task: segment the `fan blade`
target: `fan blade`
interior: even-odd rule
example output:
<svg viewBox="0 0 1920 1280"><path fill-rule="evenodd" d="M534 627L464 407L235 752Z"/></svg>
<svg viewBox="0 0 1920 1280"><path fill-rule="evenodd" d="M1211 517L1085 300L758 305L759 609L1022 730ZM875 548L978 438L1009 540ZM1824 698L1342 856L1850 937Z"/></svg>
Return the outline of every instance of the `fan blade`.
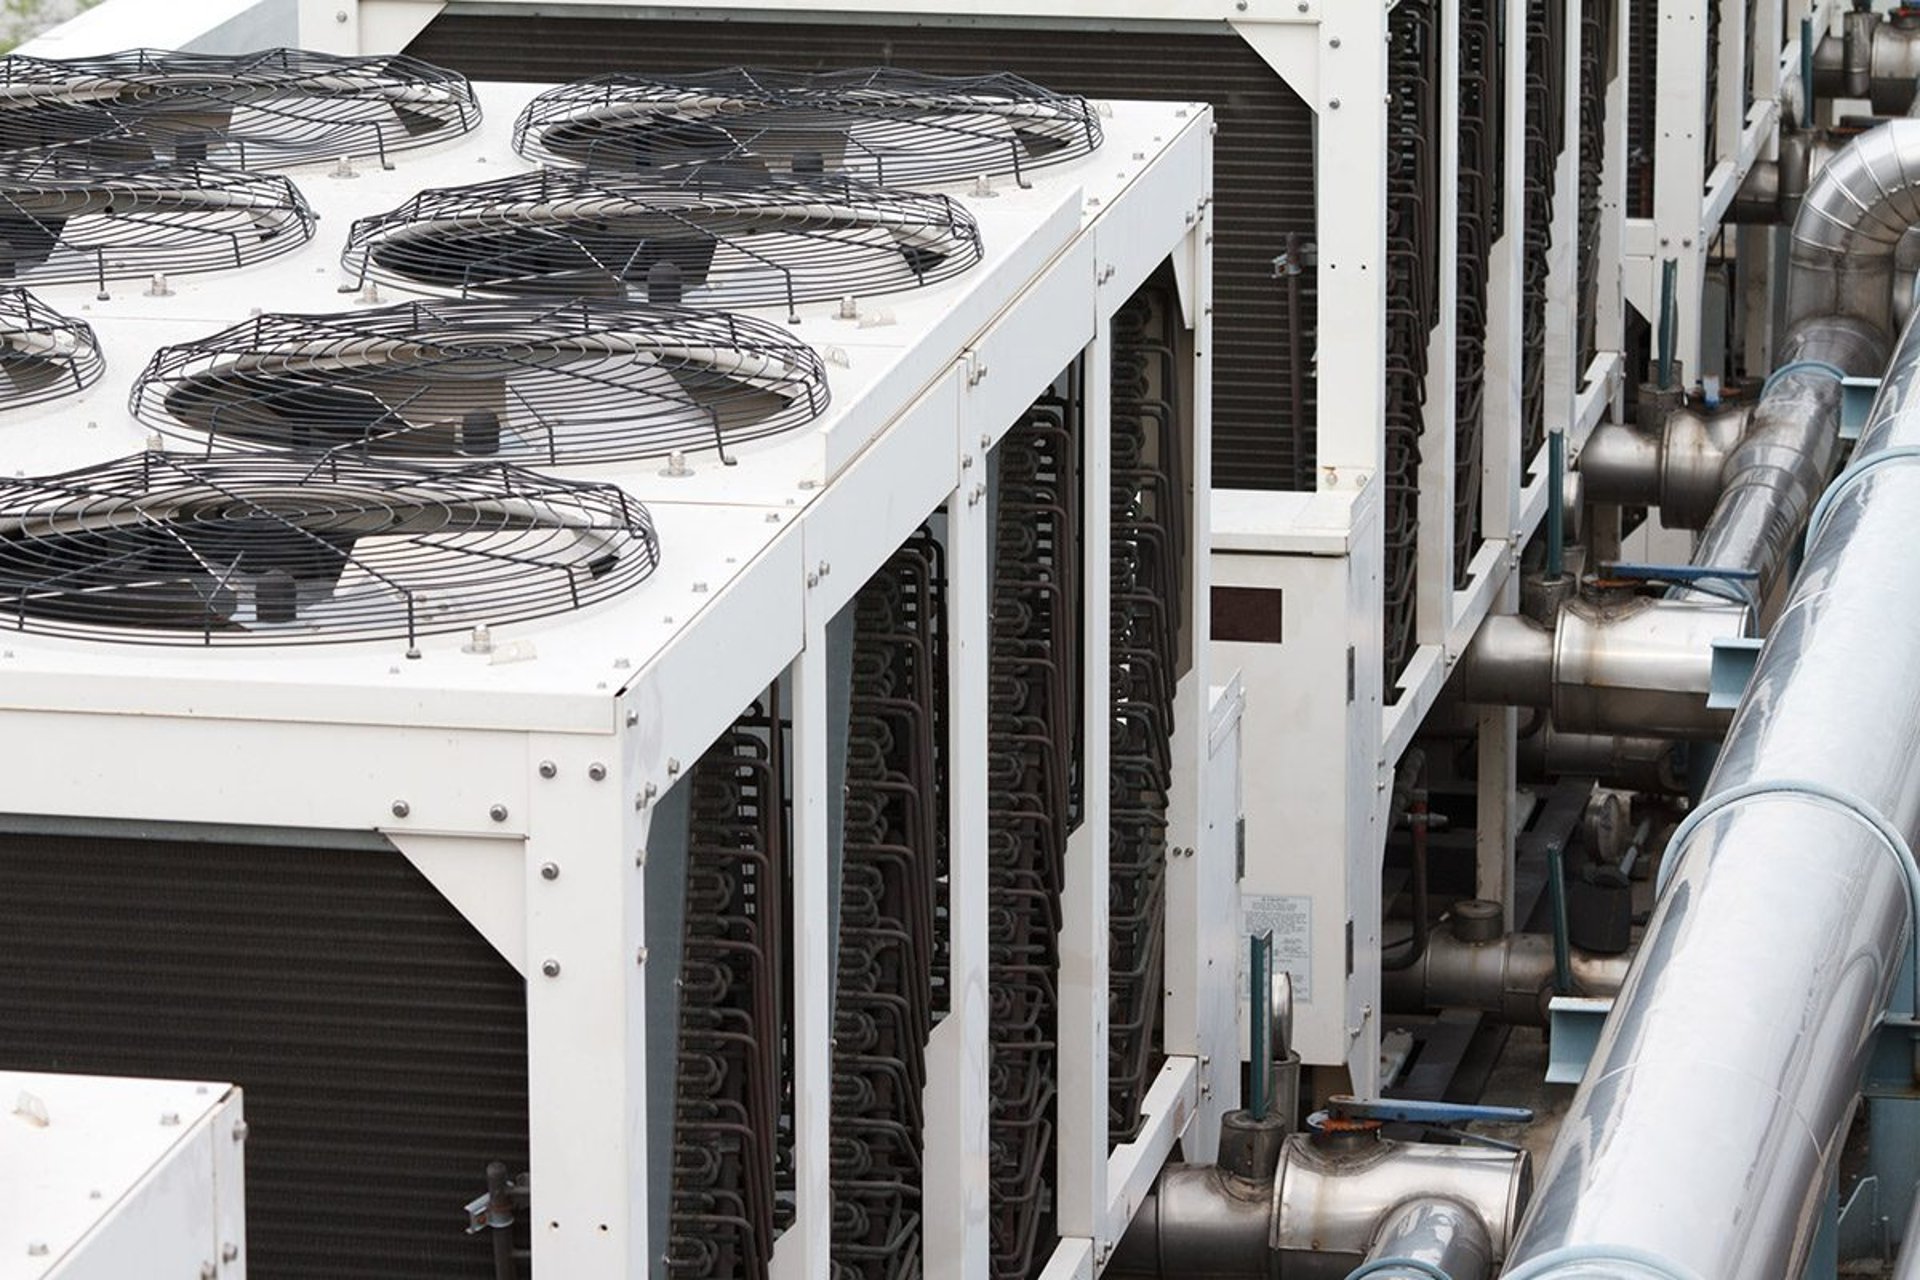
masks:
<svg viewBox="0 0 1920 1280"><path fill-rule="evenodd" d="M2 349L0 353L0 371L5 374L15 395L22 397L34 396L71 377L70 365L12 349Z"/></svg>
<svg viewBox="0 0 1920 1280"><path fill-rule="evenodd" d="M0 279L12 279L46 264L58 243L65 224L65 218L0 212Z"/></svg>
<svg viewBox="0 0 1920 1280"><path fill-rule="evenodd" d="M652 111L637 115L622 109L603 113L587 114L549 126L541 136L541 143L553 153L594 169L652 169L736 157L743 151L736 139L721 127Z"/></svg>
<svg viewBox="0 0 1920 1280"><path fill-rule="evenodd" d="M267 378L257 373L228 376L218 367L175 388L166 398L165 409L178 420L213 435L248 440L283 448L326 449L376 443L374 453L415 453L407 442L407 421L396 417L385 402L365 392L298 377ZM416 451L431 454L444 451L425 443Z"/></svg>
<svg viewBox="0 0 1920 1280"><path fill-rule="evenodd" d="M495 456L501 451L503 430L509 422L506 373L481 376L458 360L420 370L395 370L356 380L356 385L403 414L411 426L405 440L404 452L429 452L436 456ZM536 420L527 424L537 432Z"/></svg>
<svg viewBox="0 0 1920 1280"><path fill-rule="evenodd" d="M395 104L391 108L401 127L410 138L430 134L447 129L449 123L447 117L430 114Z"/></svg>
<svg viewBox="0 0 1920 1280"><path fill-rule="evenodd" d="M790 402L788 397L746 381L728 377L710 368L670 368L670 374L688 399L714 419L723 443L728 433L757 425L786 409Z"/></svg>

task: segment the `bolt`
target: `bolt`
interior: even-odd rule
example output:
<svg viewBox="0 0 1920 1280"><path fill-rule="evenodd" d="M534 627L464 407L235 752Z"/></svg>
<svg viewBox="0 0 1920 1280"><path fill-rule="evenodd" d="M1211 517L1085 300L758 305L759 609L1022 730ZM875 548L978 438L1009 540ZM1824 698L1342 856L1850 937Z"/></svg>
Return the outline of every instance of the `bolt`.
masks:
<svg viewBox="0 0 1920 1280"><path fill-rule="evenodd" d="M249 1133L249 1125L244 1121L237 1121L231 1131L231 1140L235 1143L245 1143Z"/></svg>
<svg viewBox="0 0 1920 1280"><path fill-rule="evenodd" d="M505 822L510 814L506 805L496 803L489 808L489 815L494 822Z"/></svg>
<svg viewBox="0 0 1920 1280"><path fill-rule="evenodd" d="M703 581L697 581L692 584L692 591L697 594L707 593L709 590L709 585Z"/></svg>
<svg viewBox="0 0 1920 1280"><path fill-rule="evenodd" d="M677 758L669 757L667 764L667 772L669 776L677 776L681 769L681 765Z"/></svg>
<svg viewBox="0 0 1920 1280"><path fill-rule="evenodd" d="M49 1246L43 1242L36 1241L28 1243L27 1254L31 1257L44 1257L49 1255Z"/></svg>
<svg viewBox="0 0 1920 1280"><path fill-rule="evenodd" d="M557 864L552 862L547 862L542 864L540 871L542 878L549 881L556 880L559 876L560 870Z"/></svg>
<svg viewBox="0 0 1920 1280"><path fill-rule="evenodd" d="M178 1112L163 1112L159 1121L162 1126L169 1127L179 1126L181 1122Z"/></svg>
<svg viewBox="0 0 1920 1280"><path fill-rule="evenodd" d="M1334 110L1338 110L1341 105L1341 100L1337 98L1334 98L1329 100L1329 109Z"/></svg>
<svg viewBox="0 0 1920 1280"><path fill-rule="evenodd" d="M1338 36L1330 38L1329 47L1335 49L1341 48L1341 40Z"/></svg>
<svg viewBox="0 0 1920 1280"><path fill-rule="evenodd" d="M603 781L607 775L607 768L604 763L596 761L590 764L587 772L590 779L594 781Z"/></svg>
<svg viewBox="0 0 1920 1280"><path fill-rule="evenodd" d="M542 973L549 978L557 977L561 971L561 964L555 959L550 958L543 961L541 968Z"/></svg>
<svg viewBox="0 0 1920 1280"><path fill-rule="evenodd" d="M542 778L551 779L557 776L557 765L551 760L541 761L538 767L539 774Z"/></svg>
<svg viewBox="0 0 1920 1280"><path fill-rule="evenodd" d="M648 954L648 950L645 946L641 946L637 949L636 956L636 965L644 965L647 959Z"/></svg>
<svg viewBox="0 0 1920 1280"><path fill-rule="evenodd" d="M218 1273L216 1265L211 1261L203 1261L199 1272L200 1280L215 1280Z"/></svg>
<svg viewBox="0 0 1920 1280"><path fill-rule="evenodd" d="M344 24L348 22L349 18L347 11L343 10L336 11L335 19L337 23Z"/></svg>
<svg viewBox="0 0 1920 1280"><path fill-rule="evenodd" d="M230 1242L223 1245L222 1254L222 1261L229 1263L234 1262L239 1257L239 1249L237 1245Z"/></svg>
<svg viewBox="0 0 1920 1280"><path fill-rule="evenodd" d="M410 814L410 804L403 799L394 801L391 806L391 812L395 817L404 818Z"/></svg>

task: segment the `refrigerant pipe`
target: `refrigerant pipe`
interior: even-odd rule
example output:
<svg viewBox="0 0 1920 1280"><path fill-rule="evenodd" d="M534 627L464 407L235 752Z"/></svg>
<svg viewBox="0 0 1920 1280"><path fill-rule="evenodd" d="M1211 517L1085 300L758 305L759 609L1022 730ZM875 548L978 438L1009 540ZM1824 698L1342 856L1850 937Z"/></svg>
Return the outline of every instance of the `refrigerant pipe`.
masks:
<svg viewBox="0 0 1920 1280"><path fill-rule="evenodd" d="M1908 323L1849 468L1835 484L1809 534L1805 564L1760 658L1702 802L1668 850L1669 881L1553 1149L1515 1247L1510 1280L1688 1277L1709 1280L1799 1275L1811 1246L1823 1198L1855 1106L1873 1030L1887 1007L1914 934L1914 843L1920 839L1920 576L1913 572L1913 533L1920 516L1920 333ZM1830 229L1834 245L1893 245L1897 223L1920 214L1904 156L1920 157L1920 122L1900 121L1864 136L1837 160L1835 179L1863 201L1852 216L1876 231ZM1855 291L1873 271L1850 265L1829 272L1829 283Z"/></svg>

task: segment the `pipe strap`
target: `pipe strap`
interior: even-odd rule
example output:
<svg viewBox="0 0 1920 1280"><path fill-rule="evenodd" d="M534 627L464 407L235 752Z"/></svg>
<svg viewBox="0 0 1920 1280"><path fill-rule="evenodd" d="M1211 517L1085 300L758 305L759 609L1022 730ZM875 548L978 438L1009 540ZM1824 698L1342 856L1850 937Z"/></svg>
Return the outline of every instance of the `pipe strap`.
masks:
<svg viewBox="0 0 1920 1280"><path fill-rule="evenodd" d="M1808 521L1803 546L1803 557L1808 552L1834 506L1849 489L1882 467L1920 459L1920 445L1904 445L1881 449L1849 463L1827 488L1816 502Z"/></svg>
<svg viewBox="0 0 1920 1280"><path fill-rule="evenodd" d="M1368 1262L1349 1273L1347 1280L1362 1280L1366 1277L1378 1276L1389 1272L1410 1273L1425 1277L1429 1280L1454 1280L1449 1274L1436 1265L1422 1260L1409 1257L1388 1257Z"/></svg>
<svg viewBox="0 0 1920 1280"><path fill-rule="evenodd" d="M1847 375L1841 368L1829 362L1809 359L1791 361L1780 366L1772 372L1764 382L1760 394L1761 399L1772 389L1777 380L1790 373L1809 372L1824 372L1837 381L1843 381Z"/></svg>
<svg viewBox="0 0 1920 1280"><path fill-rule="evenodd" d="M1909 942L1914 956L1915 1009L1920 1009L1920 864L1902 833L1872 806L1842 789L1801 778L1751 782L1722 791L1704 799L1678 826L1670 840L1656 876L1656 900L1664 897L1685 842L1710 818L1751 799L1800 799L1843 814L1871 830L1898 864L1907 882L1910 902Z"/></svg>
<svg viewBox="0 0 1920 1280"><path fill-rule="evenodd" d="M1559 1247L1529 1260L1502 1273L1502 1280L1547 1280L1562 1268L1597 1265L1612 1268L1608 1270L1588 1270L1588 1276L1605 1276L1609 1280L1702 1280L1698 1273L1651 1252L1626 1245L1579 1244Z"/></svg>

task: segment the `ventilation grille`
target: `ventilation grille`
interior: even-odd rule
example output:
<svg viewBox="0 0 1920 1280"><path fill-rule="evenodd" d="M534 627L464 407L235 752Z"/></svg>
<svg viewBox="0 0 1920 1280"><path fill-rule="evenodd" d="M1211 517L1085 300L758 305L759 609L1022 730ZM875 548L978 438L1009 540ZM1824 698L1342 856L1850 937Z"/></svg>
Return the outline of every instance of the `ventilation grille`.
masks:
<svg viewBox="0 0 1920 1280"><path fill-rule="evenodd" d="M648 169L715 160L793 174L848 173L879 184L907 187L1001 173L1021 179L1034 168L1084 157L1102 140L1097 113L1085 99L1054 94L1011 73L959 78L880 68L811 74L741 68L681 79L657 79L621 73L552 88L531 102L516 122L513 145L530 158L618 169Z"/></svg>
<svg viewBox="0 0 1920 1280"><path fill-rule="evenodd" d="M441 468L378 464L332 456L250 456L204 460L149 453L59 476L0 482L0 625L44 634L156 644L253 645L403 638L553 615L610 598L646 579L658 563L658 544L646 511L617 488L551 479L498 463Z"/></svg>
<svg viewBox="0 0 1920 1280"><path fill-rule="evenodd" d="M481 116L472 88L464 77L406 57L347 57L283 48L232 56L139 49L94 57L52 60L16 55L0 60L0 150L15 151L109 137L131 157L189 162L214 158L237 169L265 168L352 155L386 155L462 134L476 126Z"/></svg>
<svg viewBox="0 0 1920 1280"><path fill-rule="evenodd" d="M248 174L200 164L178 165L124 163L90 146L73 146L0 158L0 279L35 284L95 282L104 292L106 281L157 273L193 273L247 265L297 249L311 238L316 219L298 190L284 177Z"/></svg>
<svg viewBox="0 0 1920 1280"><path fill-rule="evenodd" d="M0 408L14 408L55 399L84 389L99 377L105 365L94 330L85 322L59 314L23 288L0 288Z"/></svg>
<svg viewBox="0 0 1920 1280"><path fill-rule="evenodd" d="M402 856L395 852L0 834L0 932L0 1065L7 1069L235 1081L245 1090L248 1272L265 1280L492 1280L489 1242L465 1235L462 1205L485 1187L485 1165L495 1158L523 1171L528 1149L525 983Z"/></svg>
<svg viewBox="0 0 1920 1280"><path fill-rule="evenodd" d="M1298 315L1290 319L1284 283L1275 279L1273 265L1291 232L1309 242L1315 234L1314 113L1239 36L1229 31L1056 29L1027 25L1012 28L833 21L728 22L607 18L448 11L434 20L407 51L479 78L549 82L643 66L658 75L696 75L722 62L801 69L883 63L941 75L978 75L1009 69L1064 92L1100 99L1207 101L1215 108L1215 285L1213 479L1221 488L1294 488L1296 470L1311 482L1317 393L1313 362L1318 308L1315 272L1301 275ZM1303 354L1300 378L1292 380L1287 355L1290 334L1298 334ZM1296 391L1304 422L1289 420Z"/></svg>
<svg viewBox="0 0 1920 1280"><path fill-rule="evenodd" d="M325 448L365 455L447 458L497 457L530 465L619 462L727 447L805 426L825 410L828 394L824 365L816 353L774 324L752 318L609 301L559 303L448 301L408 304L349 315L265 315L197 342L159 350L133 389L132 410L139 419L204 446Z"/></svg>
<svg viewBox="0 0 1920 1280"><path fill-rule="evenodd" d="M688 301L721 306L782 306L912 288L956 276L981 259L980 233L969 213L943 196L893 192L843 179L771 180L747 171L703 168L688 176L668 177L548 170L470 186L422 192L395 211L355 222L344 259L350 274L403 286L468 294L621 296L640 289L657 301Z"/></svg>

